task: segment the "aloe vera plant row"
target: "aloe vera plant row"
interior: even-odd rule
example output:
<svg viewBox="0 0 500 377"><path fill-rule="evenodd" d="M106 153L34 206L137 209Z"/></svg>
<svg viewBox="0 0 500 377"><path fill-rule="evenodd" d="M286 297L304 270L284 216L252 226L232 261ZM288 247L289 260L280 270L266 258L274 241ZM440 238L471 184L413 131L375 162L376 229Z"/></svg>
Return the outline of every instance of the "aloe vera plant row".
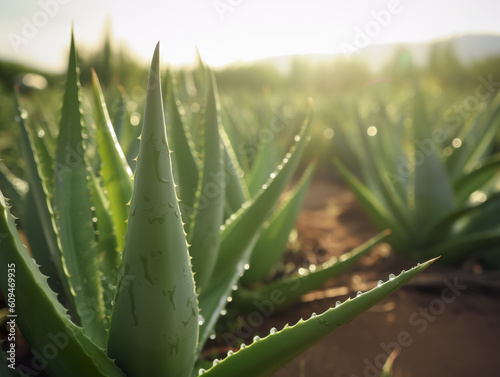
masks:
<svg viewBox="0 0 500 377"><path fill-rule="evenodd" d="M32 349L39 352L62 336L65 344L47 362L46 371L52 376L189 376L203 373L208 376L267 376L314 343L391 293L428 266L430 261L383 282L369 292L362 293L320 314L259 339L205 369L199 369L198 357L230 295L243 304L266 298L273 286L257 290L245 289L239 295L232 290L248 268L247 286L266 275L279 257L284 241L283 231L288 234L313 171L311 166L287 201L273 211L279 197L295 171L308 140L310 115L305 121L290 151L264 184L250 197L247 184L237 173L238 163L221 122L219 101L213 77L207 70L206 104L199 147L195 148L171 79L165 105L162 98L158 44L152 58L139 153L133 178L112 127L96 74L94 78L95 121L98 131L93 131L87 114L82 114L82 100L74 41L72 36L67 79L57 140L42 138L26 112L17 107L26 155L30 192L26 223L35 222L43 231L42 242L31 245L35 260L30 257L19 236L6 198L0 194L0 265L15 264L18 325ZM353 262L387 234L382 233L359 248L305 275L275 283L285 292L289 304ZM88 149L93 134L97 141L101 170L95 172ZM0 286L4 295L8 290L7 279L1 279ZM26 366L18 366L19 373L28 373ZM169 120L167 139L164 109Z"/></svg>
<svg viewBox="0 0 500 377"><path fill-rule="evenodd" d="M498 247L500 240L500 223L496 215L500 208L499 178L500 155L492 153L494 139L500 124L500 96L493 94L485 105L485 109L460 126L441 124L429 117L423 93L416 82L412 82L411 96L403 107L401 120L394 122L384 113L369 120L361 117L355 108L351 114L351 122L339 122L339 134L349 147L350 155L360 169L360 178L347 169L345 159L336 159L337 167L378 229L390 228L392 232L387 241L398 251L419 260L442 255L441 262L458 265L470 258L485 258L491 266L500 266ZM347 123L355 125L348 128Z"/></svg>

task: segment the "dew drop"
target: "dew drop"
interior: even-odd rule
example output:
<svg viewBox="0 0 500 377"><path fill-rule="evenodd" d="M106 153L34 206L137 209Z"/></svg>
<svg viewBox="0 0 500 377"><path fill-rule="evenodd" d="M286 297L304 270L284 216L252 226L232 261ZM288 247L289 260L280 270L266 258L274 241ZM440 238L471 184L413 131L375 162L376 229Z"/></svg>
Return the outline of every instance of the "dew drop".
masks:
<svg viewBox="0 0 500 377"><path fill-rule="evenodd" d="M216 334L214 333L212 333L209 338L212 340L214 340L216 338Z"/></svg>
<svg viewBox="0 0 500 377"><path fill-rule="evenodd" d="M259 336L255 336L253 339L254 342L256 342L260 340L261 338Z"/></svg>
<svg viewBox="0 0 500 377"><path fill-rule="evenodd" d="M244 349L246 346L245 342L244 344L243 342L240 346L240 349Z"/></svg>
<svg viewBox="0 0 500 377"><path fill-rule="evenodd" d="M237 285L233 285L232 288L233 291L235 291L239 288L238 287Z"/></svg>
<svg viewBox="0 0 500 377"><path fill-rule="evenodd" d="M263 184L262 187L263 190L267 189L267 185L265 184Z"/></svg>
<svg viewBox="0 0 500 377"><path fill-rule="evenodd" d="M278 330L274 327L273 326L270 330L270 334L275 334L277 331Z"/></svg>
<svg viewBox="0 0 500 377"><path fill-rule="evenodd" d="M335 307L337 307L341 305L341 301L336 301Z"/></svg>
<svg viewBox="0 0 500 377"><path fill-rule="evenodd" d="M356 297L358 297L362 295L362 292L360 291L358 291Z"/></svg>
<svg viewBox="0 0 500 377"><path fill-rule="evenodd" d="M199 376L206 372L206 370L201 368L200 370L199 368L198 376Z"/></svg>
<svg viewBox="0 0 500 377"><path fill-rule="evenodd" d="M422 264L419 262L418 261L417 266L420 266Z"/></svg>
<svg viewBox="0 0 500 377"><path fill-rule="evenodd" d="M377 284L377 287L381 287L379 286L383 285L384 282L381 280L379 280Z"/></svg>
<svg viewBox="0 0 500 377"><path fill-rule="evenodd" d="M391 281L397 277L393 274L390 274L389 277L390 282Z"/></svg>
<svg viewBox="0 0 500 377"><path fill-rule="evenodd" d="M218 359L214 359L213 362L213 366L217 365L219 362L219 360Z"/></svg>
<svg viewBox="0 0 500 377"><path fill-rule="evenodd" d="M106 276L102 275L104 276L101 276L101 280L104 281L106 280Z"/></svg>
<svg viewBox="0 0 500 377"><path fill-rule="evenodd" d="M226 309L222 309L220 312L221 317L222 316L225 316L227 314L227 310Z"/></svg>
<svg viewBox="0 0 500 377"><path fill-rule="evenodd" d="M276 177L276 173L271 173L270 176L271 179L274 179Z"/></svg>
<svg viewBox="0 0 500 377"><path fill-rule="evenodd" d="M249 264L245 264L244 266L244 270L249 270L250 266Z"/></svg>
<svg viewBox="0 0 500 377"><path fill-rule="evenodd" d="M232 302L232 297L228 296L230 297L227 297L227 302Z"/></svg>
<svg viewBox="0 0 500 377"><path fill-rule="evenodd" d="M318 316L317 315L314 311L311 315L311 318Z"/></svg>
<svg viewBox="0 0 500 377"><path fill-rule="evenodd" d="M204 317L200 314L198 316L198 324L199 326L203 325L205 321Z"/></svg>
<svg viewBox="0 0 500 377"><path fill-rule="evenodd" d="M230 349L227 353L227 356L229 356L233 355L234 352L231 350Z"/></svg>
<svg viewBox="0 0 500 377"><path fill-rule="evenodd" d="M298 135L297 134L294 138L294 139L296 142L300 141L300 136Z"/></svg>

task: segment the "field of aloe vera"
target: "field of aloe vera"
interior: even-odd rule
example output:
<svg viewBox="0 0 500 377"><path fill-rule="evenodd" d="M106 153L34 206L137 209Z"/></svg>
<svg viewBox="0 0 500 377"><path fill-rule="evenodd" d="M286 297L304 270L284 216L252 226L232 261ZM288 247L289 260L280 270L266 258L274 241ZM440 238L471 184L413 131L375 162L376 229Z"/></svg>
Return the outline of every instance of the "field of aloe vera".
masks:
<svg viewBox="0 0 500 377"><path fill-rule="evenodd" d="M4 302L0 311L3 345L1 376L396 376L497 376L500 366L495 354L499 347L500 189L500 104L498 59L491 59L466 68L453 61L432 60L425 68L410 64L408 53L400 52L378 77L361 64L337 63L327 67L314 67L296 59L288 76L267 65L213 71L200 57L194 69L175 69L162 65L160 43L154 50L149 68L130 61L86 60L79 56L78 41L72 34L66 72L63 77L47 76L47 89L40 90L22 80L26 68L11 68L1 81L0 206L0 287Z"/></svg>

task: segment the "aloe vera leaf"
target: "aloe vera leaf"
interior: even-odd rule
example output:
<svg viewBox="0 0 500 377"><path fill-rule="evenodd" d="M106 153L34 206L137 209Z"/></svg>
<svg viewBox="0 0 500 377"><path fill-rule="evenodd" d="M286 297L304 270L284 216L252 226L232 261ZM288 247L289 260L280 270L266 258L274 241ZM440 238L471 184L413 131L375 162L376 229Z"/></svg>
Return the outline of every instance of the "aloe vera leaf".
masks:
<svg viewBox="0 0 500 377"><path fill-rule="evenodd" d="M40 267L40 271L45 275L49 277L48 280L49 285L53 291L60 293L64 293L63 286L57 270L56 263L52 260L50 250L45 235L41 229L40 218L33 193L30 191L26 196L26 209L23 215L22 226L27 239L31 254ZM61 298L63 302L67 299L64 294L63 294Z"/></svg>
<svg viewBox="0 0 500 377"><path fill-rule="evenodd" d="M121 149L111 123L102 91L98 78L94 70L92 70L92 78L94 93L94 98L96 113L96 121L98 132L98 140L99 152L102 160L101 175L103 178L104 188L107 192L113 223L114 232L116 238L118 250L123 251L127 226L126 221L128 217L129 209L128 203L131 197L133 188L132 177L132 172Z"/></svg>
<svg viewBox="0 0 500 377"><path fill-rule="evenodd" d="M209 86L208 81L210 78L209 76L211 75L210 70L205 64L202 58L198 48L196 46L196 53L197 67L193 74L196 85L199 90L204 93L209 90Z"/></svg>
<svg viewBox="0 0 500 377"><path fill-rule="evenodd" d="M453 153L446 162L448 170L453 179L460 178L463 173L471 170L475 167L477 162L482 160L487 152L490 148L498 128L498 124L497 119L500 114L500 106L494 102L499 98L498 93L488 101L487 106L488 110L486 112L477 114L473 120L471 126L464 126L458 136L461 141L461 145L458 149L454 149Z"/></svg>
<svg viewBox="0 0 500 377"><path fill-rule="evenodd" d="M1 159L0 161L0 186L6 193L11 199L11 201L16 209L21 213L25 212L24 211L24 207L26 195L28 191L28 183L22 179L16 176L5 164Z"/></svg>
<svg viewBox="0 0 500 377"><path fill-rule="evenodd" d="M406 204L399 195L402 190L396 190L396 184L388 180L388 176L384 175L387 171L387 167L382 164L379 158L374 159L372 156L383 156L386 152L381 149L376 149L376 145L372 139L381 135L370 136L366 133L367 129L363 126L361 121L358 116L359 133L362 144L362 150L366 152L363 156L362 160L362 164L364 168L363 176L366 180L367 184L382 203L387 207L395 221L399 223L411 237L415 239L416 233L415 224Z"/></svg>
<svg viewBox="0 0 500 377"><path fill-rule="evenodd" d="M369 189L351 173L339 159L335 159L334 162L340 173L356 196L372 221L380 229L389 228L392 232L390 238L392 243L400 247L406 244L406 232L397 221L394 220L391 213L387 211Z"/></svg>
<svg viewBox="0 0 500 377"><path fill-rule="evenodd" d="M452 186L446 170L437 153L437 148L432 138L430 130L430 125L421 93L417 86L413 102L413 120L415 159L414 186L414 218L417 229L424 227L428 222L430 217L442 216L454 208L454 200ZM420 145L425 145L424 149Z"/></svg>
<svg viewBox="0 0 500 377"><path fill-rule="evenodd" d="M134 179L134 186L125 247L122 256L116 296L112 314L108 340L108 353L129 377L142 376L189 376L195 361L198 335L198 308L187 245L173 180L169 148L167 142L159 73L159 43L155 49L151 65L140 149Z"/></svg>
<svg viewBox="0 0 500 377"><path fill-rule="evenodd" d="M98 256L95 239L96 235L93 227L90 197L88 186L88 176L83 138L83 130L80 109L78 72L76 65L76 51L72 34L66 89L64 94L56 156L54 203L54 211L62 253L69 276L69 281L74 292L76 308L82 326L88 335L100 346L104 346L106 334L102 324L105 317L100 276L98 265Z"/></svg>
<svg viewBox="0 0 500 377"><path fill-rule="evenodd" d="M308 166L300 180L289 194L287 198L276 210L265 226L253 251L249 262L250 268L246 271L241 280L242 284L247 284L264 279L269 273L271 269L281 258L286 249L289 235L294 226L316 168L316 161Z"/></svg>
<svg viewBox="0 0 500 377"><path fill-rule="evenodd" d="M246 377L261 377L270 376L285 364L303 352L312 345L365 311L378 302L392 293L430 265L435 260L431 260L404 272L396 277L391 277L388 281L369 291L347 300L335 308L331 308L319 315L313 315L307 320L302 319L296 324L292 326L287 325L280 331L273 333L262 339L255 340L252 344L247 346L224 359L202 374L205 377L229 377L233 376Z"/></svg>
<svg viewBox="0 0 500 377"><path fill-rule="evenodd" d="M184 226L186 231L190 229L190 223L195 201L196 192L198 185L200 161L190 131L187 126L182 105L178 99L175 77L168 70L166 81L166 90L167 94L165 99L167 134L169 135L170 145L172 152L173 171L175 181L178 185L178 193Z"/></svg>
<svg viewBox="0 0 500 377"><path fill-rule="evenodd" d="M266 138L266 140L259 140L259 148L256 156L253 162L248 180L248 188L251 196L253 196L260 190L262 185L266 183L270 174L275 170L276 152L275 132L270 127L273 113L272 110L271 100L269 91L265 91L264 108L260 121L262 126L261 125L260 132L269 131L270 138Z"/></svg>
<svg viewBox="0 0 500 377"><path fill-rule="evenodd" d="M241 264L241 257L245 252L247 246L253 238L256 232L260 231L262 224L272 211L274 205L282 192L291 178L299 162L303 152L309 140L309 133L312 114L312 101L311 101L308 115L299 133L295 138L296 141L281 163L276 171L253 199L245 205L226 222L221 229L221 239L219 257L214 272L214 277L211 282L211 287L216 286L217 282L230 270L234 269L237 265Z"/></svg>
<svg viewBox="0 0 500 377"><path fill-rule="evenodd" d="M220 107L215 80L213 73L209 79L209 87L206 111L206 119L202 132L203 138L201 159L203 166L196 195L194 216L191 222L191 228L188 234L188 240L190 244L189 251L192 258L193 270L196 277L196 285L199 293L206 287L212 275L217 259L220 241L219 229L223 221L225 194L224 147L218 133L221 124L220 113Z"/></svg>
<svg viewBox="0 0 500 377"><path fill-rule="evenodd" d="M498 132L500 122L498 119L500 115L500 106L498 106L493 113L490 118L485 121L486 125L483 131L476 139L476 143L474 143L474 149L466 163L464 167L464 171L469 171L473 169L476 165L477 161L481 161L490 149ZM500 97L497 91L497 95L500 99Z"/></svg>
<svg viewBox="0 0 500 377"><path fill-rule="evenodd" d="M464 204L469 198L470 194L477 190L479 190L493 177L500 171L500 154L498 154L487 161L481 167L474 170L469 173L462 176L454 182L454 189L457 202Z"/></svg>
<svg viewBox="0 0 500 377"><path fill-rule="evenodd" d="M479 254L489 247L500 244L500 230L496 229L492 230L478 231L479 232L461 234L448 239L429 248L418 251L418 258L425 258L431 255L436 255L441 254L443 264L458 264L475 254Z"/></svg>
<svg viewBox="0 0 500 377"><path fill-rule="evenodd" d="M221 311L231 299L231 295L239 279L243 274L244 264L250 257L251 252L257 241L260 233L256 232L246 247L241 257L241 261L237 267L225 274L216 286L208 291L204 291L199 297L199 303L201 324L200 328L199 337L198 350L201 351L205 343L213 330Z"/></svg>
<svg viewBox="0 0 500 377"><path fill-rule="evenodd" d="M110 210L110 205L96 176L93 170L88 165L88 170L91 178L90 185L90 192L91 200L93 205L94 219L97 229L97 248L99 256L99 268L100 268L103 293L103 301L107 316L111 313L113 299L115 294L114 290L117 284L118 270L121 260L121 255L117 248L117 241L114 232L114 225Z"/></svg>
<svg viewBox="0 0 500 377"><path fill-rule="evenodd" d="M117 134L120 146L128 162L129 166L132 164L137 156L139 146L139 142L138 138L141 131L141 127L132 124L131 121L129 112L127 108L127 99L125 89L121 86L117 86L120 94L118 104L118 111L113 124L117 128L117 122L121 125L120 129L121 129L120 135Z"/></svg>
<svg viewBox="0 0 500 377"><path fill-rule="evenodd" d="M391 231L384 231L375 236L356 248L342 255L338 258L334 258L324 263L315 270L306 270L306 272L282 279L260 288L251 289L239 288L235 293L233 297L233 303L238 307L242 307L248 310L254 310L256 304L261 303L266 300L271 300L275 303L274 310L281 312L300 299L301 296L321 286L329 279L337 276L367 253L375 245L387 237ZM281 296L277 303L276 296Z"/></svg>
<svg viewBox="0 0 500 377"><path fill-rule="evenodd" d="M30 194L33 197L38 215L38 223L42 231L50 253L49 259L54 265L58 275L50 277L54 280L53 288L59 285L63 288L56 293L64 293L65 301L71 313L76 316L76 310L73 293L71 286L67 279L67 271L61 258L61 251L57 233L55 226L51 201L52 189L52 176L46 176L46 174L53 174L52 163L51 159L40 138L34 137L31 132L29 125L27 125L28 117L27 112L16 103L17 113L17 118L20 129L22 149L26 165L26 169L30 188ZM49 270L52 268L47 266Z"/></svg>
<svg viewBox="0 0 500 377"><path fill-rule="evenodd" d="M437 219L422 230L422 234L423 238L429 241L429 244L434 243L447 237L451 237L458 233L461 233L473 226L479 230L484 230L497 225L492 219L500 204L500 192L490 196L485 202L456 209ZM480 218L484 223L480 225L476 223Z"/></svg>
<svg viewBox="0 0 500 377"><path fill-rule="evenodd" d="M245 173L250 171L248 158L243 151L247 141L245 137L247 126L240 118L239 114L235 114L236 110L231 99L228 99L222 103L222 121L229 141L231 145L238 146L239 148L234 149L234 155L240 167L241 167Z"/></svg>
<svg viewBox="0 0 500 377"><path fill-rule="evenodd" d="M461 233L471 233L494 229L500 229L499 224L497 219L500 212L500 192L489 195L489 197L483 202L478 205L474 202L476 211L470 211L467 217L464 225L459 228Z"/></svg>
<svg viewBox="0 0 500 377"><path fill-rule="evenodd" d="M219 129L219 133L225 148L225 160L226 182L226 205L229 216L238 211L245 202L251 199L246 182L244 178L244 173L240 165L228 135L222 123Z"/></svg>
<svg viewBox="0 0 500 377"><path fill-rule="evenodd" d="M446 159L445 165L450 177L454 180L462 176L464 172L465 166L471 155L475 145L477 142L476 138L481 133L476 131L481 128L482 120L486 114L479 114L472 120L470 126L467 121L458 133L458 137L462 142L460 148L454 149L452 154Z"/></svg>
<svg viewBox="0 0 500 377"><path fill-rule="evenodd" d="M14 264L15 274L15 297L24 297L29 299L17 299L13 313L22 313L15 320L31 348L41 354L48 345L56 348L57 352L46 358L47 365L46 370L51 376L58 377L76 376L81 377L95 376L100 377L121 377L125 376L105 354L103 350L95 344L83 333L82 329L72 323L67 315L66 309L59 303L55 293L50 289L47 283L47 277L42 274L33 259L29 257L28 253L19 236L14 222L2 193L0 193L0 250L0 264L6 268L11 268ZM8 278L0 279L0 286L5 298L9 291Z"/></svg>

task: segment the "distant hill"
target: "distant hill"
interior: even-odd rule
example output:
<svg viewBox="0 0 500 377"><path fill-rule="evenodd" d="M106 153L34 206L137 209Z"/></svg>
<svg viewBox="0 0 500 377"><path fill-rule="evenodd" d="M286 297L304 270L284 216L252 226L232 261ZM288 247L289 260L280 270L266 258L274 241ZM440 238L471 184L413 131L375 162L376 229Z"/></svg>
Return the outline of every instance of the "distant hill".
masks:
<svg viewBox="0 0 500 377"><path fill-rule="evenodd" d="M414 43L406 44L390 44L378 45L374 44L360 50L352 55L352 58L366 58L373 70L377 70L393 57L398 48L404 47L411 52L414 62L419 65L425 65L428 61L431 50L433 45L445 47L445 45L451 45L460 62L467 65L486 58L500 55L500 35L463 35L431 42ZM299 56L306 58L313 64L331 61L332 59L345 57L342 53L336 54L322 54L292 55L272 57L260 60L257 62L270 63L277 66L281 70L286 71L290 69L293 59Z"/></svg>

